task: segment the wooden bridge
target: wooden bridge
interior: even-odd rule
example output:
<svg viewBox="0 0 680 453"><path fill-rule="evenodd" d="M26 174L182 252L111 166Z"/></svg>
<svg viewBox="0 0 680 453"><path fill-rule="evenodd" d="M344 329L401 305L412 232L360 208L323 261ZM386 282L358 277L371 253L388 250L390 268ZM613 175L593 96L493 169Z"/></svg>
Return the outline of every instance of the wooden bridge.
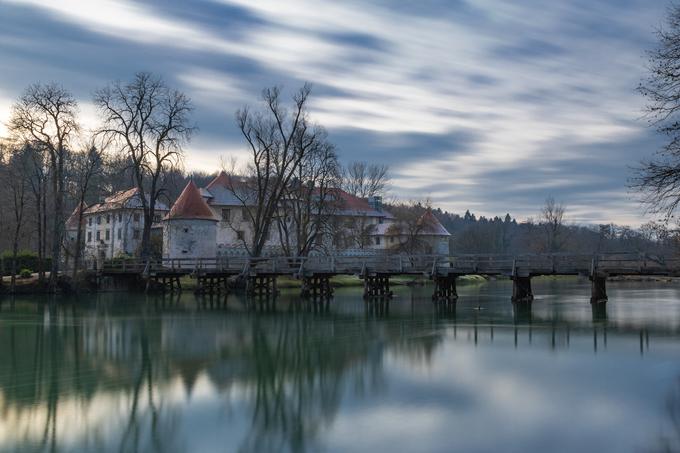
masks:
<svg viewBox="0 0 680 453"><path fill-rule="evenodd" d="M651 255L643 253L609 253L592 255L564 254L541 254L507 255L483 254L440 256L427 255L321 256L297 257L266 257L260 258L234 257L166 259L151 260L127 259L107 261L96 271L98 276L140 276L165 288L180 289L179 278L185 275L192 275L197 279L199 291L227 291L229 278L239 276L246 278L248 291L252 294L264 296L276 294L276 277L289 276L303 280L303 294L318 297L326 297L333 294L329 279L336 275L356 275L364 280L365 297L390 297L389 277L400 275L418 275L431 279L435 284L433 298L439 300L457 299L456 278L465 275L506 276L513 280L513 301L532 301L531 277L547 275L586 275L592 282L592 302L606 301L606 278L613 276L680 276L680 258Z"/></svg>

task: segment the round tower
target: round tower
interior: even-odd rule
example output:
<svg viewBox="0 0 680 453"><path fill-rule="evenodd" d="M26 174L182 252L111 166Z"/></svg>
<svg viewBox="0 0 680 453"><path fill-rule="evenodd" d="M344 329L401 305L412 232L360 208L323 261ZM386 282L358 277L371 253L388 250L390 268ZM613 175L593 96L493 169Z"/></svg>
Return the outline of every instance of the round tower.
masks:
<svg viewBox="0 0 680 453"><path fill-rule="evenodd" d="M187 258L215 258L217 253L216 235L218 222L194 182L190 181L184 189L168 214L163 221L163 257L168 259Z"/></svg>

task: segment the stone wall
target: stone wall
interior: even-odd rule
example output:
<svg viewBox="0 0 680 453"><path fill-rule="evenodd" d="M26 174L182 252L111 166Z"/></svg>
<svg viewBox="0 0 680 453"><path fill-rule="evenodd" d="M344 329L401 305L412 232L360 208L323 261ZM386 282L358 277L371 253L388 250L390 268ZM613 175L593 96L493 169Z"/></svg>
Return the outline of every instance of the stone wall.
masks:
<svg viewBox="0 0 680 453"><path fill-rule="evenodd" d="M212 258L216 257L217 246L216 245L216 222L209 220L202 220L194 219L190 220L180 219L163 221L163 258Z"/></svg>

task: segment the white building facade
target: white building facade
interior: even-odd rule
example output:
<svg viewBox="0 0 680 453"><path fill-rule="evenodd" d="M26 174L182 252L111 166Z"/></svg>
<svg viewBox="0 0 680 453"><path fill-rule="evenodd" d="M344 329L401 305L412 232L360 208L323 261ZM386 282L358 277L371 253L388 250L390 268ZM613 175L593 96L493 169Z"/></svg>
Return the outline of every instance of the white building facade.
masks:
<svg viewBox="0 0 680 453"><path fill-rule="evenodd" d="M82 230L83 255L86 260L110 259L121 256L131 256L137 253L141 245L145 219L138 189L130 189L125 191L118 192L84 209ZM161 219L168 213L167 204L157 201L153 228L159 228ZM74 241L77 234L77 221L72 220L78 216L78 209L76 209L67 223L67 238Z"/></svg>
<svg viewBox="0 0 680 453"><path fill-rule="evenodd" d="M250 220L246 186L242 180L237 180L222 172L204 188L197 188L191 181L163 222L163 256L167 258L198 257L208 258L225 255L247 255L245 243L250 243L253 234ZM384 208L380 197L365 199L354 196L337 188L332 192L339 207L333 214L326 231L319 236L313 253L368 254L402 251L405 241L412 240L398 227L398 220ZM418 230L418 241L425 253L445 255L449 253L449 233L428 209L420 220L424 226ZM272 225L264 253L274 255L282 253L281 240L276 225Z"/></svg>

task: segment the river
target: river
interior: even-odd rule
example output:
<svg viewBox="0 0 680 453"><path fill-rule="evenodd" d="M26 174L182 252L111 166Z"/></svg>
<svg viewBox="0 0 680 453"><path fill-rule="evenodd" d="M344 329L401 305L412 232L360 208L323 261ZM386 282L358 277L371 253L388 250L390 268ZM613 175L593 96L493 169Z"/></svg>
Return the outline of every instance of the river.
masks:
<svg viewBox="0 0 680 453"><path fill-rule="evenodd" d="M304 303L285 291L274 303L248 303L240 297L152 296L116 293L52 299L34 296L0 299L0 451L128 452L137 451L179 452L250 451L531 452L677 451L680 447L680 286L667 283L609 283L609 303L593 310L587 281L548 280L534 283L535 302L529 307L510 304L511 283L501 281L460 288L457 304L434 306L430 287L398 287L390 304L363 302L359 288L340 288L329 304Z"/></svg>

